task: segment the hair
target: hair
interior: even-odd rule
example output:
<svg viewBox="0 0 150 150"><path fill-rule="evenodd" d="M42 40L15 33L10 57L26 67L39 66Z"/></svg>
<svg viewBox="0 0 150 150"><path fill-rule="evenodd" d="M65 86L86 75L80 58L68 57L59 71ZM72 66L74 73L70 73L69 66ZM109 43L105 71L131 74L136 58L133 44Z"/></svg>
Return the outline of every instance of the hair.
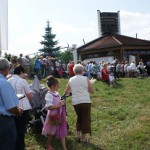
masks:
<svg viewBox="0 0 150 150"><path fill-rule="evenodd" d="M77 74L81 74L83 72L84 68L81 64L75 64L75 66L73 68L74 73Z"/></svg>
<svg viewBox="0 0 150 150"><path fill-rule="evenodd" d="M16 66L14 70L14 74L20 75L22 73L20 72L25 73L26 72L24 67L23 66L19 64L19 65Z"/></svg>
<svg viewBox="0 0 150 150"><path fill-rule="evenodd" d="M81 64L81 60L79 60L78 59L77 64Z"/></svg>
<svg viewBox="0 0 150 150"><path fill-rule="evenodd" d="M49 87L56 86L59 82L55 77L51 75L52 76L48 76L47 79L47 86Z"/></svg>
<svg viewBox="0 0 150 150"><path fill-rule="evenodd" d="M1 57L0 60L0 69L1 71L6 69L9 68L10 64L8 60L4 58Z"/></svg>

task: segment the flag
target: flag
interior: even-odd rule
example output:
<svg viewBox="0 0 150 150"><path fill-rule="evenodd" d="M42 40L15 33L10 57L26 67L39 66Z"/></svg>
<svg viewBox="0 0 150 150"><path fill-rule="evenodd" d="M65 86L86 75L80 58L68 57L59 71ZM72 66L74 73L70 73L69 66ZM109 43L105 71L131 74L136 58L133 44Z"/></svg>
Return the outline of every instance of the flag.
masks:
<svg viewBox="0 0 150 150"><path fill-rule="evenodd" d="M2 50L8 50L8 0L0 0L0 53L1 51Z"/></svg>

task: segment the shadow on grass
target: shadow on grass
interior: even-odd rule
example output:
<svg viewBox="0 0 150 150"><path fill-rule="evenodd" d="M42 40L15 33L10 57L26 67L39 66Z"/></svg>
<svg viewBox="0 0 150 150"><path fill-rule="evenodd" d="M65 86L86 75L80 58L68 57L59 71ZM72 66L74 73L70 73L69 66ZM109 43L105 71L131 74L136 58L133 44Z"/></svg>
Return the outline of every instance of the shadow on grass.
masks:
<svg viewBox="0 0 150 150"><path fill-rule="evenodd" d="M76 142L74 137L73 134L74 133L69 132L69 134L67 138L66 137L66 142L67 150L105 150L99 147L100 146L94 145L95 144L89 142L88 144L84 144L84 145L80 143L78 143ZM41 147L43 149L47 148L46 147L46 144L47 138L42 135L39 133L38 133L33 129L34 130L30 131L30 135L33 136L34 136L34 138L38 144L40 148ZM52 143L54 144L52 144L54 149L58 150L62 150L61 144L60 140L54 137Z"/></svg>

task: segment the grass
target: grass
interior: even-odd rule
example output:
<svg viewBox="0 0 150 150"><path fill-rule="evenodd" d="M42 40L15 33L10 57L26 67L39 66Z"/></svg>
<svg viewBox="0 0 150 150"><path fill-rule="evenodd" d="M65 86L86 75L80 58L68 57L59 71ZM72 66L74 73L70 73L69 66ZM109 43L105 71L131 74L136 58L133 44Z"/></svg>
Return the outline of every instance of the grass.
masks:
<svg viewBox="0 0 150 150"><path fill-rule="evenodd" d="M75 135L76 116L74 112L73 108L71 104L71 97L67 98L67 110L68 114L67 119L70 127L69 131L69 135L67 138L67 146L68 150L150 150L150 78L141 79L133 78L127 78L123 79L118 79L116 87L112 88L108 86L100 81L96 81L94 85L95 93L91 95L92 105L92 135L90 138L90 142L86 147L76 143L74 139ZM29 150L44 150L45 148L46 138L32 130L26 134L26 144ZM65 87L67 83L67 79L59 79L60 83L60 88L59 93L63 94ZM57 150L61 150L60 142L56 139L54 139L54 148ZM45 83L45 80L42 81Z"/></svg>

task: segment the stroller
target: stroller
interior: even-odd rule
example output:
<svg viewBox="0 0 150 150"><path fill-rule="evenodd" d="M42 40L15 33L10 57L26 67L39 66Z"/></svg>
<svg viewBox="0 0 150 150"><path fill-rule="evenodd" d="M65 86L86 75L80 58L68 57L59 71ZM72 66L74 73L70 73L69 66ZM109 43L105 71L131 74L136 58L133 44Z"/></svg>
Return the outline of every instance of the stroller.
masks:
<svg viewBox="0 0 150 150"><path fill-rule="evenodd" d="M31 86L31 89L35 92L33 96L33 99L31 101L31 105L33 109L32 112L32 117L31 122L30 120L27 128L29 130L31 126L34 126L35 127L35 131L39 133L43 132L42 131L42 127L43 129L44 122L46 118L47 113L47 109L45 107L45 96L48 90L49 89L45 88L42 84L41 86L38 79L35 75L35 78ZM66 100L67 97L71 96L70 92L69 94L64 94L61 98L61 100ZM69 130L69 126L67 123L67 127Z"/></svg>
<svg viewBox="0 0 150 150"><path fill-rule="evenodd" d="M44 122L46 117L47 111L44 106L45 106L45 96L48 90L44 85L40 84L38 77L35 74L33 82L30 86L30 87L33 92L33 97L31 101L30 99L30 103L32 108L30 115L31 113L31 119L28 124L27 129L28 131L30 128L30 127L34 126L36 131L39 132L41 132Z"/></svg>

